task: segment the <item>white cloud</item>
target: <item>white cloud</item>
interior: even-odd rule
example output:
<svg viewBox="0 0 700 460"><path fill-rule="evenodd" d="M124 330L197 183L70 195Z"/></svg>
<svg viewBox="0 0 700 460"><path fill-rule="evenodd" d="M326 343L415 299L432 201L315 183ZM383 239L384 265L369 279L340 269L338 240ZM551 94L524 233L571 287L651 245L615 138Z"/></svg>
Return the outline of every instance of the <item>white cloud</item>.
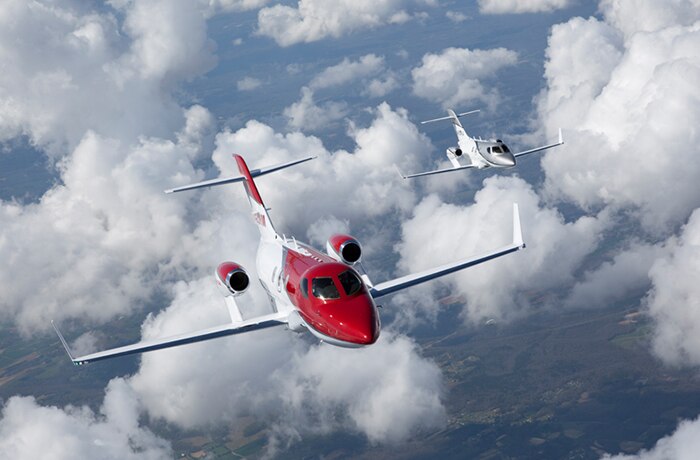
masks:
<svg viewBox="0 0 700 460"><path fill-rule="evenodd" d="M657 32L664 29L676 26L690 26L697 21L700 16L700 3L694 0L669 0L662 3L648 0L623 1L617 0L601 0L599 7L604 14L606 21L629 36L639 32Z"/></svg>
<svg viewBox="0 0 700 460"><path fill-rule="evenodd" d="M451 21L456 23L460 23L466 21L470 17L465 14L461 12L455 11L447 11L445 14L447 18Z"/></svg>
<svg viewBox="0 0 700 460"><path fill-rule="evenodd" d="M3 294L0 304L0 315L14 319L25 332L35 327L48 328L48 320L75 317L103 321L116 314L130 311L136 302L143 303L173 267L163 262L170 258L189 229L186 219L186 201L174 200L162 193L176 178L190 180L198 177L190 163L198 154L197 146L187 143L196 135L182 133L180 143L155 139L144 139L136 146L128 147L115 140L105 139L94 133L88 133L70 157L62 163L62 183L49 190L38 203L25 206L2 202L0 208L3 224L0 228L0 256L11 263L0 266L0 284Z"/></svg>
<svg viewBox="0 0 700 460"><path fill-rule="evenodd" d="M347 104L343 102L328 101L318 106L314 100L314 91L307 87L302 87L300 100L285 108L283 112L284 116L288 118L288 126L293 129L307 131L307 132L320 130L332 123L342 119L347 115Z"/></svg>
<svg viewBox="0 0 700 460"><path fill-rule="evenodd" d="M379 217L393 211L408 212L415 202L415 193L407 182L399 180L393 164L401 164L410 170L417 169L418 161L433 147L408 119L408 113L402 109L393 110L388 104L382 103L374 111L375 118L369 127L361 128L351 125L349 134L356 144L352 152L341 150L329 153L318 138L295 132L284 135L257 121L249 121L245 127L235 132L225 131L217 136L217 147L213 159L224 175L235 175L233 162L230 158L230 152L245 152L251 166L272 164L316 154L319 158L295 169L276 175L274 179L274 187L261 186L266 204L274 209L272 216L275 222L296 228L306 228L309 222L314 222L331 212L339 219L353 220ZM295 190L292 197L287 190Z"/></svg>
<svg viewBox="0 0 700 460"><path fill-rule="evenodd" d="M261 86L262 82L258 79L251 77L245 77L237 82L237 89L240 91L250 91L255 89Z"/></svg>
<svg viewBox="0 0 700 460"><path fill-rule="evenodd" d="M150 416L187 428L235 420L243 414L252 413L273 425L276 438L343 429L362 433L374 442L394 442L403 440L416 431L438 427L444 423L445 410L441 402L442 379L436 365L420 356L416 347L410 340L386 332L374 346L359 350L347 350L323 344L310 346L295 334L282 328L183 347L143 355L139 372L128 380ZM224 322L226 316L223 300L214 287L213 279L207 278L180 285L171 307L144 322L143 338L154 338ZM238 302L245 307L251 300L246 293ZM196 363L195 370L181 363Z"/></svg>
<svg viewBox="0 0 700 460"><path fill-rule="evenodd" d="M375 28L385 24L400 23L411 20L413 15L407 11L416 5L433 3L417 0L346 0L329 3L323 0L300 0L296 7L280 5L264 8L258 13L258 33L272 38L281 46L288 46L299 43L317 41L327 37L337 38L362 29Z"/></svg>
<svg viewBox="0 0 700 460"><path fill-rule="evenodd" d="M493 79L498 71L517 62L517 53L503 48L498 48L490 50L472 50L460 48L448 48L437 54L428 53L422 57L422 65L412 70L413 84L413 91L417 96L440 103L446 108L450 107L455 108L468 105L473 106L479 101L490 109L494 108L500 98L496 89L488 89L481 82L485 79Z"/></svg>
<svg viewBox="0 0 700 460"><path fill-rule="evenodd" d="M114 379L107 388L105 398L99 413L95 413L87 407L76 407L68 406L63 409L53 406L40 406L33 397L12 397L5 403L0 420L0 451L4 457L20 460L32 460L40 458L49 458L57 460L81 458L101 459L156 460L172 459L174 454L168 442L158 437L139 423L140 411L137 398L122 379Z"/></svg>
<svg viewBox="0 0 700 460"><path fill-rule="evenodd" d="M380 98L385 96L399 87L399 83L395 75L390 72L385 77L372 79L367 85L363 93L371 97Z"/></svg>
<svg viewBox="0 0 700 460"><path fill-rule="evenodd" d="M606 455L601 458L604 460L692 460L696 458L697 454L700 450L700 419L690 420L680 422L675 432L659 440L654 447L648 450L643 450L633 455Z"/></svg>
<svg viewBox="0 0 700 460"><path fill-rule="evenodd" d="M478 0L480 12L483 14L502 14L525 13L547 12L565 8L572 6L573 0Z"/></svg>
<svg viewBox="0 0 700 460"><path fill-rule="evenodd" d="M439 367L419 355L416 345L408 339L385 332L383 338L371 347L350 351L328 346L313 347L309 352L295 357L293 362L294 370L291 374L280 371L277 375L282 387L281 395L284 413L291 419L283 432L287 433L290 428L302 433L306 430L327 431L338 429L348 429L358 431L366 435L371 442L401 442L416 432L437 428L445 423L445 410L441 403L442 381ZM342 411L343 417L337 417L338 409Z"/></svg>
<svg viewBox="0 0 700 460"><path fill-rule="evenodd" d="M613 259L604 262L594 269L587 271L574 287L566 302L567 306L578 308L597 308L608 305L617 300L621 300L631 292L644 290L650 286L649 271L652 265L662 252L661 246L645 244L634 242L628 247L614 255Z"/></svg>
<svg viewBox="0 0 700 460"><path fill-rule="evenodd" d="M0 142L21 135L27 135L32 143L56 156L63 156L78 144L86 131L92 129L107 137L134 139L137 135L169 135L183 122L181 111L169 94L169 89L178 82L205 73L215 62L206 33L204 18L193 2L181 1L151 0L117 5L120 15L91 11L81 4L64 0L49 3L14 0L4 3L0 18L0 54L4 64L0 79ZM123 24L116 18L123 15Z"/></svg>
<svg viewBox="0 0 700 460"><path fill-rule="evenodd" d="M700 88L693 83L700 78L700 48L695 45L700 34L700 22L687 26L675 25L652 32L645 31L645 22L631 14L625 17L616 16L612 25L595 19L584 20L577 18L553 28L547 53L546 74L548 86L540 101L540 114L551 136L560 125L567 130L567 145L555 152L547 153L543 159L547 192L562 199L570 200L586 208L605 206L636 210L645 230L662 232L685 221L700 199L696 179L700 173L700 160L693 147L700 142L698 130L692 129L700 118ZM654 2L638 2L637 12L645 17ZM633 27L642 27L641 32L632 32Z"/></svg>
<svg viewBox="0 0 700 460"><path fill-rule="evenodd" d="M694 211L679 237L668 239L664 249L665 253L655 261L649 272L653 285L648 298L648 312L654 322L655 328L653 346L655 353L666 362L677 365L689 365L696 366L700 364L700 288L697 282L700 277L700 210Z"/></svg>
<svg viewBox="0 0 700 460"><path fill-rule="evenodd" d="M384 58L373 54L367 54L354 61L346 58L338 64L327 68L313 78L309 85L310 88L314 90L342 85L357 79L368 77L376 74L384 69Z"/></svg>
<svg viewBox="0 0 700 460"><path fill-rule="evenodd" d="M581 262L597 245L604 223L603 219L584 217L567 224L557 210L544 206L529 184L518 178L497 176L485 180L483 188L476 193L473 205L465 206L443 203L436 195L430 195L415 207L413 217L403 223L401 240L395 249L402 255L398 265L402 272L413 272L498 248L510 243L512 238L512 203L518 202L527 247L524 251L460 272L445 279L453 290L465 296L467 303L464 313L466 321L477 322L490 318L509 320L526 313L529 305L524 292L552 289L573 282L573 272L580 266ZM426 308L437 308L433 303Z"/></svg>

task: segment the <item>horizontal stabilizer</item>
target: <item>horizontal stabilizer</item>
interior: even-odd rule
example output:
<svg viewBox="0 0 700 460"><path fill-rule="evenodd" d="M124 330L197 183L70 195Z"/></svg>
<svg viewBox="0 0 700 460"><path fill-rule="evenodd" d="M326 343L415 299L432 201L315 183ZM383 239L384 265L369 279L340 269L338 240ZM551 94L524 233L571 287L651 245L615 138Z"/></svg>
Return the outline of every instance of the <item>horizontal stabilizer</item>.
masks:
<svg viewBox="0 0 700 460"><path fill-rule="evenodd" d="M245 181L245 177L241 175L233 177L214 179L187 185L167 190L164 193L171 193L196 189L221 185ZM317 158L316 155L276 165L251 170L250 174L252 178L264 175L283 169Z"/></svg>
<svg viewBox="0 0 700 460"><path fill-rule="evenodd" d="M421 124L425 124L440 121L449 120L453 118L452 116L445 116L447 117L442 117L429 120L421 121ZM480 112L480 109L470 111L457 114L456 115L457 117L461 117L467 115Z"/></svg>

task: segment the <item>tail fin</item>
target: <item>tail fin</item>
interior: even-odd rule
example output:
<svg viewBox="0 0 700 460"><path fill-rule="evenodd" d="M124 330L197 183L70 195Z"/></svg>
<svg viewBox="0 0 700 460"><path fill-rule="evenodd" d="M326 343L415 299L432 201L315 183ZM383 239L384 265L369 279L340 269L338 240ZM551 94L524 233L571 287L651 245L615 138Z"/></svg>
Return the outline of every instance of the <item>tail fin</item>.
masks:
<svg viewBox="0 0 700 460"><path fill-rule="evenodd" d="M244 179L243 183L250 202L251 210L255 221L258 226L262 235L271 234L270 236L277 235L269 216L269 215L257 188L250 171L245 161L241 155L235 154L233 156L236 161L239 172Z"/></svg>

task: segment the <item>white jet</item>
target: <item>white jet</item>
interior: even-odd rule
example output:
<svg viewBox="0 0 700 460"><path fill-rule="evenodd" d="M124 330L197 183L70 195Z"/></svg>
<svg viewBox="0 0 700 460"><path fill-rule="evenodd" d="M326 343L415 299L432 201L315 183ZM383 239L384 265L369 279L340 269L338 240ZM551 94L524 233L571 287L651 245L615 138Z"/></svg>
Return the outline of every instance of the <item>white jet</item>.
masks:
<svg viewBox="0 0 700 460"><path fill-rule="evenodd" d="M558 142L516 153L512 153L506 144L499 139L493 140L487 140L469 137L459 120L462 116L479 112L479 110L475 110L458 114L448 108L448 116L420 122L423 124L446 120L452 121L458 140L458 147L448 148L445 153L454 167L406 175L400 174L404 179L423 176L438 174L471 168L483 169L488 167L507 168L516 166L516 158L555 147L563 144L562 132L560 128Z"/></svg>

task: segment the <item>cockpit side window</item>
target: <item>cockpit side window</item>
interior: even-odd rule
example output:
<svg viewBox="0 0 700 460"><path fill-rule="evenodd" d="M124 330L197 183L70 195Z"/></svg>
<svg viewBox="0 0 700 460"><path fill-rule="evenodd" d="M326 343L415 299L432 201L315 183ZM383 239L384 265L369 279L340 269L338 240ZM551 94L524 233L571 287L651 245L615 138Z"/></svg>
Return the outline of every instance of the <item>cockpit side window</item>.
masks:
<svg viewBox="0 0 700 460"><path fill-rule="evenodd" d="M345 292L345 294L349 296L354 294L359 291L362 285L361 281L355 273L351 270L348 270L338 275L338 278Z"/></svg>
<svg viewBox="0 0 700 460"><path fill-rule="evenodd" d="M302 295L306 298L308 298L308 279L303 277L300 283L300 288Z"/></svg>
<svg viewBox="0 0 700 460"><path fill-rule="evenodd" d="M317 277L312 280L312 293L315 297L326 300L338 299L340 298L340 294L332 278L328 277Z"/></svg>

